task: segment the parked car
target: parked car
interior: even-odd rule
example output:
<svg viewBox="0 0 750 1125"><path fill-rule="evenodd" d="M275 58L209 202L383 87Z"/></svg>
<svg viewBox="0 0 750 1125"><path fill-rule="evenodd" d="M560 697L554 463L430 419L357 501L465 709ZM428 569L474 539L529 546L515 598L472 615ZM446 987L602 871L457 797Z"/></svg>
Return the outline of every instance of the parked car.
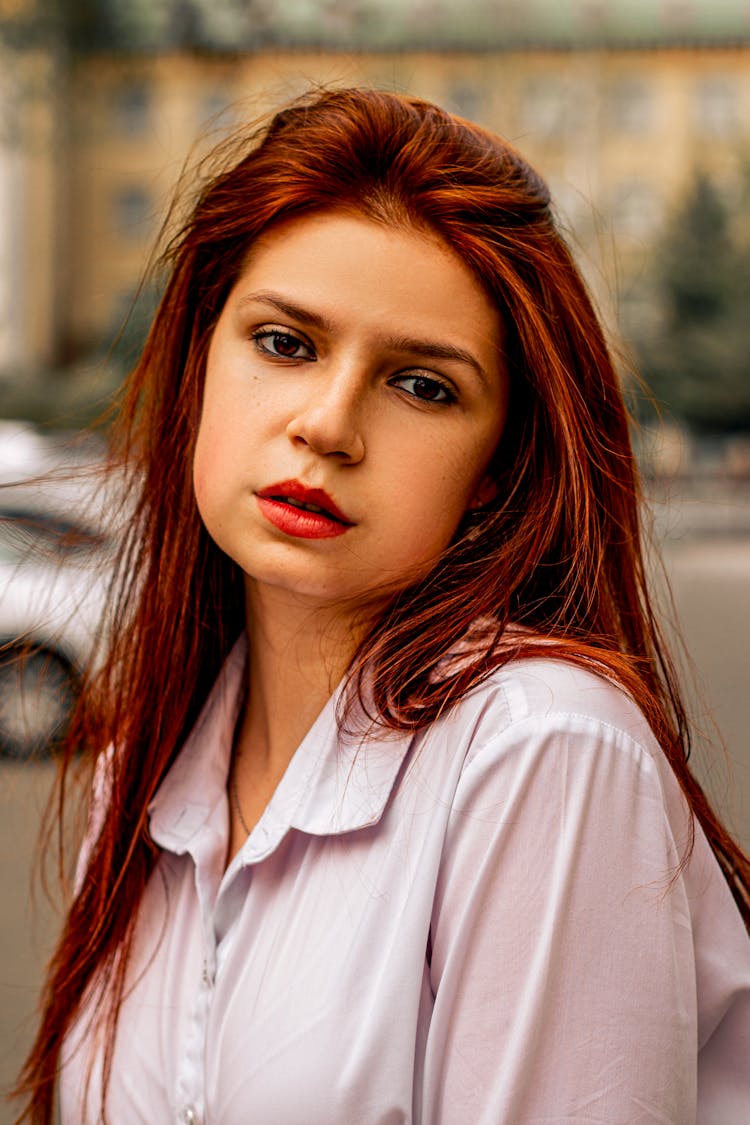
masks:
<svg viewBox="0 0 750 1125"><path fill-rule="evenodd" d="M79 466L79 471L60 460L59 445L50 450L41 436L17 426L10 434L0 426L0 444L6 456L0 459L0 756L27 759L50 753L64 730L79 691L81 670L88 662L101 620L112 538L104 528L102 505L92 464ZM36 455L21 464L9 451L8 437L21 436L26 451ZM17 480L20 466L27 473L38 472L38 479Z"/></svg>

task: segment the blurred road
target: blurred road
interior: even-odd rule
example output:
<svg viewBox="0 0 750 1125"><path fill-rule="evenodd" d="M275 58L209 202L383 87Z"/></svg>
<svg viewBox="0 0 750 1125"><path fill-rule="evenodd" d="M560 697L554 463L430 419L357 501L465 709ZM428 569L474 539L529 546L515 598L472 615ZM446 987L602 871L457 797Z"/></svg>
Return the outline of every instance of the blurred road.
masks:
<svg viewBox="0 0 750 1125"><path fill-rule="evenodd" d="M699 746L693 764L746 846L750 847L750 580L750 536L722 515L722 527L696 528L693 512L686 531L683 511L673 521L664 546L665 563L687 647L703 688L686 690L697 720L705 728L708 724L706 710L700 698L703 693L726 742L733 781L728 781L727 763L720 750L707 753ZM55 922L51 910L40 900L35 916L29 899L29 873L39 813L51 780L50 767L24 767L0 762L0 899L2 903L2 958L0 962L0 1087L5 1088L16 1070L33 1025L32 1016L40 968L49 949ZM11 1125L12 1113L0 1104L0 1125ZM706 507L706 521L716 520L716 507ZM742 505L742 513L750 512L750 498Z"/></svg>
<svg viewBox="0 0 750 1125"><path fill-rule="evenodd" d="M54 774L50 764L39 764L31 767L0 760L0 900L2 904L0 935L2 954L0 961L0 1089L3 1093L14 1078L34 1030L33 1015L42 966L46 961L57 925L56 917L40 888L36 888L32 901L30 884L38 826ZM11 1125L13 1114L6 1102L0 1100L0 1125Z"/></svg>
<svg viewBox="0 0 750 1125"><path fill-rule="evenodd" d="M738 539L709 539L667 544L664 559L691 668L683 676L685 695L697 730L695 754L690 762L724 817L746 849L750 849L750 537ZM722 752L712 720L722 737L727 754Z"/></svg>

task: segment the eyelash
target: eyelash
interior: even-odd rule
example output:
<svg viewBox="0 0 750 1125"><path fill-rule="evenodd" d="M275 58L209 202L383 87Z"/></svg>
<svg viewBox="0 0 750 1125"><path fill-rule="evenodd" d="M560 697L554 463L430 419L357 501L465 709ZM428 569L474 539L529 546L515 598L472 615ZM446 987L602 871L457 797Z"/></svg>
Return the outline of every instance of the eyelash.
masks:
<svg viewBox="0 0 750 1125"><path fill-rule="evenodd" d="M307 359L312 361L316 359L312 347L294 333L280 328L268 328L264 327L252 332L252 338L261 354L275 359L286 360L292 360ZM295 355L283 355L267 346L263 341L270 340L278 340L283 339L294 342L297 347L301 346L307 350L309 354L305 356Z"/></svg>
<svg viewBox="0 0 750 1125"><path fill-rule="evenodd" d="M314 363L317 359L312 346L291 331L279 328L261 327L250 335L261 355L277 360L297 361L303 359ZM392 377L391 384L397 386L405 381L423 384L424 388L437 389L443 397L436 398L427 396L422 396L406 391L409 396L419 402L437 405L449 405L456 401L455 391L448 383L430 374L421 374L417 372L406 372ZM277 341L281 339L293 344L295 351L300 347L307 350L308 355L283 355L267 345L266 341Z"/></svg>
<svg viewBox="0 0 750 1125"><path fill-rule="evenodd" d="M407 393L418 401L430 404L443 405L449 405L457 400L455 393L449 385L431 375L407 372L393 377L391 381L394 385L405 380L411 380L417 383L427 384L432 388L437 388L444 397L434 398Z"/></svg>

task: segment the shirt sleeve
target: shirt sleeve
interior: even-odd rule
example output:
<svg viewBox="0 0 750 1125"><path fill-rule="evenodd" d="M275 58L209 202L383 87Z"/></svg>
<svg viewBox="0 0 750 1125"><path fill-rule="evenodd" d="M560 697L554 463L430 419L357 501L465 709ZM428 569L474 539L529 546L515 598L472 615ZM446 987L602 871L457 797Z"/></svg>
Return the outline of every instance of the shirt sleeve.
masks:
<svg viewBox="0 0 750 1125"><path fill-rule="evenodd" d="M465 767L451 812L432 921L431 981L435 1002L426 1047L421 1119L436 1125L521 1125L690 1123L696 1116L697 1023L695 970L689 905L679 865L685 841L676 839L666 809L658 770L652 755L623 731L586 716L549 715L521 720L476 752Z"/></svg>

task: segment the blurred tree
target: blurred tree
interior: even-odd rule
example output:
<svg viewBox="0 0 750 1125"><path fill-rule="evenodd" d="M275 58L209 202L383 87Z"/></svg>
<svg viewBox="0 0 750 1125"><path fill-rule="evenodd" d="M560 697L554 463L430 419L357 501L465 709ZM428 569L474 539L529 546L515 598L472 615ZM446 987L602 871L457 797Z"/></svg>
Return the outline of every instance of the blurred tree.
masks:
<svg viewBox="0 0 750 1125"><path fill-rule="evenodd" d="M723 433L750 430L750 236L744 217L750 197L750 167L745 172L738 206L730 207L708 175L697 173L681 206L676 210L654 252L653 269L655 296L660 312L655 330L632 338L638 363L656 398L675 416L683 419L697 432Z"/></svg>

